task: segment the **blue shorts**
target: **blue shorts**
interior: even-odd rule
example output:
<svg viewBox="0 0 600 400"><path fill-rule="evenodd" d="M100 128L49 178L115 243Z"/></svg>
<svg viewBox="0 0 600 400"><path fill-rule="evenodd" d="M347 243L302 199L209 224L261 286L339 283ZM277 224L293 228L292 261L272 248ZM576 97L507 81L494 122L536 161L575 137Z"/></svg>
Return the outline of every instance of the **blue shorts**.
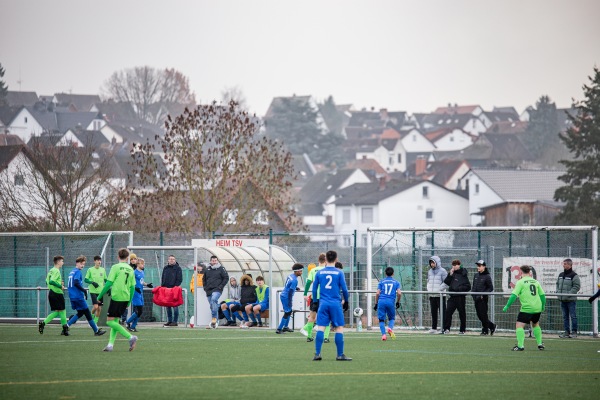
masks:
<svg viewBox="0 0 600 400"><path fill-rule="evenodd" d="M74 310L81 310L88 309L88 305L86 301L83 299L71 299L71 308Z"/></svg>
<svg viewBox="0 0 600 400"><path fill-rule="evenodd" d="M385 321L387 315L388 320L395 320L395 303L388 301L379 301L378 304L378 319L381 321Z"/></svg>
<svg viewBox="0 0 600 400"><path fill-rule="evenodd" d="M337 302L333 303L321 301L320 299L319 304L316 323L319 326L326 326L330 324L334 327L343 327L345 323L344 318L342 307L342 304Z"/></svg>
<svg viewBox="0 0 600 400"><path fill-rule="evenodd" d="M238 301L230 301L225 303L228 309L233 305L241 306L241 303Z"/></svg>
<svg viewBox="0 0 600 400"><path fill-rule="evenodd" d="M281 304L284 311L285 312L291 312L292 310L292 298L285 296L282 294L281 293L280 298Z"/></svg>
<svg viewBox="0 0 600 400"><path fill-rule="evenodd" d="M257 305L259 305L261 308L261 312L269 309L269 303L267 302L256 302L258 303L253 303L252 306L253 307Z"/></svg>

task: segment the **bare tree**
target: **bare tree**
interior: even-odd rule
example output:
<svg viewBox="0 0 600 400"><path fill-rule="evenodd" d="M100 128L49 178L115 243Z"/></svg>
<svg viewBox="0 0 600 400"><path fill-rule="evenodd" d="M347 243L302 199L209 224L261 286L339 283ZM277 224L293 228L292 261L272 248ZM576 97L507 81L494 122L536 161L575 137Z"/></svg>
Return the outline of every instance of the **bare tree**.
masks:
<svg viewBox="0 0 600 400"><path fill-rule="evenodd" d="M147 66L143 66L114 72L106 82L102 89L105 97L119 102L130 102L135 108L138 118L142 119L154 124L160 124L174 105L195 106L195 94L190 90L189 79L180 72L173 69L157 69Z"/></svg>
<svg viewBox="0 0 600 400"><path fill-rule="evenodd" d="M239 108L243 110L248 110L247 101L246 96L245 96L241 87L236 85L231 87L225 87L221 94L221 99L223 104L228 104L232 101L236 102Z"/></svg>
<svg viewBox="0 0 600 400"><path fill-rule="evenodd" d="M169 117L166 123L167 131L164 138L157 138L160 142L160 150L149 144L137 144L133 153L133 173L138 178L136 188L132 190L133 206L133 218L146 224L145 228L150 230L177 231L184 233L219 231L223 232L264 231L266 225L277 226L281 229L294 229L299 226L294 211L290 205L293 171L291 154L283 149L282 144L259 136L259 120L240 109L236 102L231 101L227 106L220 106L214 102L209 105L201 105L192 110L186 109L183 114L173 119ZM162 151L164 163L163 168L155 159L156 150Z"/></svg>
<svg viewBox="0 0 600 400"><path fill-rule="evenodd" d="M0 212L5 220L3 229L20 229L34 231L48 230L65 231L78 231L98 221L101 216L115 201L109 201L117 193L118 183L113 181L110 157L98 158L91 147L49 146L37 143L29 148L23 147L22 156L17 159L10 171L6 169L0 176Z"/></svg>

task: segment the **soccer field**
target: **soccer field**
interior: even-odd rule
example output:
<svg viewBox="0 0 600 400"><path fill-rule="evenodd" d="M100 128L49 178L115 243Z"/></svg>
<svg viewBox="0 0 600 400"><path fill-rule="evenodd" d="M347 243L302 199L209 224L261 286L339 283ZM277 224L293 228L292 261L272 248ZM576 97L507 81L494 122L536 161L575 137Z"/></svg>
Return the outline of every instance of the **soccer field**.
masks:
<svg viewBox="0 0 600 400"><path fill-rule="evenodd" d="M1 368L0 373L0 399L220 399L377 399L388 398L411 399L483 399L543 398L548 399L598 399L600 389L600 340L591 338L561 339L549 334L544 340L546 351L538 351L534 339L526 339L524 352L511 352L516 340L514 335L482 337L474 333L464 336L398 332L396 340L381 341L378 332L346 332L344 352L355 360L348 362L335 362L335 343L323 344L323 361L313 363L314 345L297 332L277 335L271 330L257 328L246 330L221 328L216 330L150 327L140 324L139 340L135 351L129 353L127 342L119 336L112 353L101 352L109 336L94 337L86 323L71 328L71 335L63 338L57 325L48 326L42 336L34 325L0 325Z"/></svg>

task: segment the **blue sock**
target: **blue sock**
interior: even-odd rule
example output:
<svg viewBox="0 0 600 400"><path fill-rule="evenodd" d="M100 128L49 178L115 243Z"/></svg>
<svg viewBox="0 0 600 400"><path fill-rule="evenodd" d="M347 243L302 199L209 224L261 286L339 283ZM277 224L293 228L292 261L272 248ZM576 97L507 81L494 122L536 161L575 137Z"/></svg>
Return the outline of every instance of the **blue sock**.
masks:
<svg viewBox="0 0 600 400"><path fill-rule="evenodd" d="M260 314L261 313L257 313L256 315L255 313L255 317L258 323L262 324L262 320Z"/></svg>
<svg viewBox="0 0 600 400"><path fill-rule="evenodd" d="M386 332L385 327L385 325L384 321L379 321L379 325L381 333L383 336Z"/></svg>
<svg viewBox="0 0 600 400"><path fill-rule="evenodd" d="M243 312L242 313L243 317L243 321L248 322L249 320L248 315L245 311Z"/></svg>
<svg viewBox="0 0 600 400"><path fill-rule="evenodd" d="M290 320L286 318L282 318L282 319L278 327L278 330L280 330L287 326L287 324L289 321Z"/></svg>
<svg viewBox="0 0 600 400"><path fill-rule="evenodd" d="M316 354L321 354L321 351L324 340L324 332L319 330L318 330L316 335L315 344L315 348Z"/></svg>
<svg viewBox="0 0 600 400"><path fill-rule="evenodd" d="M393 330L394 328L395 320L393 319L391 320L389 320L389 328Z"/></svg>
<svg viewBox="0 0 600 400"><path fill-rule="evenodd" d="M227 310L223 310L223 313L226 319L231 322L232 320L229 309L225 309Z"/></svg>
<svg viewBox="0 0 600 400"><path fill-rule="evenodd" d="M72 316L67 323L68 326L70 326L76 323L79 318L77 315L78 314L76 314Z"/></svg>
<svg viewBox="0 0 600 400"><path fill-rule="evenodd" d="M130 319L131 321L131 328L134 330L137 325L139 318L137 314L137 313L134 312L131 317Z"/></svg>
<svg viewBox="0 0 600 400"><path fill-rule="evenodd" d="M129 324L133 323L134 317L137 317L137 313L134 312L134 314L133 312L129 319L127 319L126 323Z"/></svg>
<svg viewBox="0 0 600 400"><path fill-rule="evenodd" d="M98 328L96 324L93 319L89 320L88 319L88 323L95 333L96 332L98 331Z"/></svg>
<svg viewBox="0 0 600 400"><path fill-rule="evenodd" d="M253 323L254 322L256 323L257 321L254 314L252 313L250 313L249 316Z"/></svg>
<svg viewBox="0 0 600 400"><path fill-rule="evenodd" d="M340 356L343 354L344 354L344 340L343 333L336 333L335 336L335 342L337 350L337 355Z"/></svg>

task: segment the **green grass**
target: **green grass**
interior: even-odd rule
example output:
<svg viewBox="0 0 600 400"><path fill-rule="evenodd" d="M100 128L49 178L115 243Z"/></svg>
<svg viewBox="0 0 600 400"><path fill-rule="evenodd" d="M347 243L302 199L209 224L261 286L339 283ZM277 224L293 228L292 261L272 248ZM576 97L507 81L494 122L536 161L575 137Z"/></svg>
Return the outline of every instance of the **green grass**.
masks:
<svg viewBox="0 0 600 400"><path fill-rule="evenodd" d="M314 346L297 332L276 336L272 330L157 328L140 326L138 347L129 353L127 342L119 336L112 353L101 352L109 336L93 337L90 328L82 324L71 328L71 337L62 337L58 326L49 326L42 336L34 325L0 325L0 399L171 399L304 399L308 398L331 399L343 398L352 399L444 399L448 398L475 399L510 399L520 397L531 399L597 399L600 385L600 341L592 338L570 339L545 338L546 351L537 351L534 339L526 339L526 352L510 352L515 342L514 336L481 337L477 335L429 335L422 333L398 333L395 341L382 342L378 333L346 332L346 354L355 359L351 362L335 362L335 343L323 344L323 362L313 362Z"/></svg>

